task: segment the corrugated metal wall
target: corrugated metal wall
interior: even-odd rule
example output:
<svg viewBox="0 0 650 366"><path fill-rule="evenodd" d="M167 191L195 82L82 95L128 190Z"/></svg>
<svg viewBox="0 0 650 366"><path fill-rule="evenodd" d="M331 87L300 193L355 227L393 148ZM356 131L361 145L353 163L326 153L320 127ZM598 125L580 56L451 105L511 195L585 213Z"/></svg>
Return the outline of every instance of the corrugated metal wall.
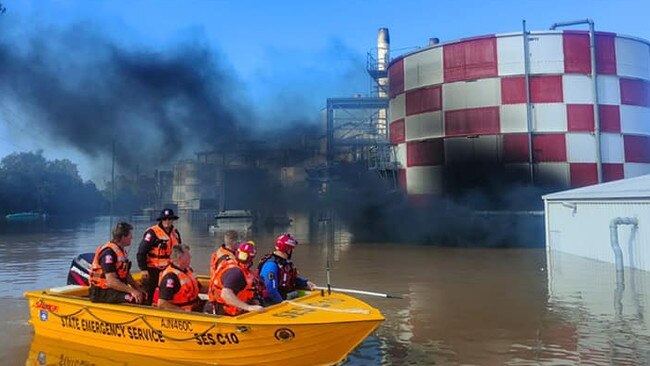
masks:
<svg viewBox="0 0 650 366"><path fill-rule="evenodd" d="M547 250L554 250L611 263L616 263L610 241L610 221L618 217L636 217L639 223L636 234L631 246L629 245L632 229L632 225L618 225L618 232L619 243L623 252L624 265L631 267L650 271L650 199L644 201L626 202L611 201L607 202L561 201L548 201L547 214L548 225L547 230Z"/></svg>

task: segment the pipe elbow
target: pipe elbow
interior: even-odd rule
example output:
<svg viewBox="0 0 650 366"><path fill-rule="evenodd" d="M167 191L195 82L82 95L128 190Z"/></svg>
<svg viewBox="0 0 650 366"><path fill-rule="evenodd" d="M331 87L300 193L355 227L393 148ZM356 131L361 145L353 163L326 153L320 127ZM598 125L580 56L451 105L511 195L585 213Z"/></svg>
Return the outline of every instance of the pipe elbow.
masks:
<svg viewBox="0 0 650 366"><path fill-rule="evenodd" d="M613 218L610 222L610 228L616 228L616 226L621 225L629 225L638 226L638 219L635 217L615 217L617 218Z"/></svg>

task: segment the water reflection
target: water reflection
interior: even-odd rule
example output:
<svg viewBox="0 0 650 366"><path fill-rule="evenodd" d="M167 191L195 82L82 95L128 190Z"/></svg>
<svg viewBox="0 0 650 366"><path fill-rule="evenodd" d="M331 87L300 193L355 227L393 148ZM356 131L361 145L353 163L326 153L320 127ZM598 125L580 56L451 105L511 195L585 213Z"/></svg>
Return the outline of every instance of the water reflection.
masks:
<svg viewBox="0 0 650 366"><path fill-rule="evenodd" d="M646 365L650 363L650 336L649 323L644 305L650 298L650 277L648 272L625 268L626 276L622 276L613 265L555 252L549 252L549 303L553 312L562 319L561 327L571 336L569 341L563 343L561 351L571 355L574 360L581 363L604 364L608 362L618 365Z"/></svg>
<svg viewBox="0 0 650 366"><path fill-rule="evenodd" d="M557 365L578 364L601 365L650 365L650 322L646 305L650 299L650 273L625 269L624 283L617 286L615 266L560 253L550 253L537 249L452 249L396 244L358 244L335 219L326 215L292 215L292 226L255 232L244 238L256 240L260 254L272 250L273 238L284 231L291 231L301 240L293 258L302 274L319 284L326 284L326 268L329 261L332 286L404 294L404 300L367 297L361 298L382 311L387 318L383 325L348 356L345 365ZM98 364L152 364L152 360L142 360L135 356L117 359L111 355L59 342L56 349L36 338L30 348L31 327L26 324L27 310L22 294L26 290L56 286L65 282L70 261L77 253L91 251L108 239L108 217L56 227L48 226L27 230L3 230L0 234L0 285L4 290L0 300L0 357L5 364L38 364L40 351L47 356L47 364L58 364L67 360ZM221 240L222 233L209 234L206 223L197 224L181 219L177 223L185 242L192 246L194 267L199 273L207 270L210 253ZM137 222L136 237L142 235L149 222ZM136 242L128 252L133 261L138 247ZM156 360L154 364L165 364L163 360Z"/></svg>
<svg viewBox="0 0 650 366"><path fill-rule="evenodd" d="M193 363L185 363L135 355L122 352L93 347L84 346L82 347L77 344L58 340L54 340L46 337L35 336L32 341L25 365L42 366L57 365L79 365L112 366L116 365L129 366L153 365L166 366L171 366L176 365L185 366L198 365Z"/></svg>

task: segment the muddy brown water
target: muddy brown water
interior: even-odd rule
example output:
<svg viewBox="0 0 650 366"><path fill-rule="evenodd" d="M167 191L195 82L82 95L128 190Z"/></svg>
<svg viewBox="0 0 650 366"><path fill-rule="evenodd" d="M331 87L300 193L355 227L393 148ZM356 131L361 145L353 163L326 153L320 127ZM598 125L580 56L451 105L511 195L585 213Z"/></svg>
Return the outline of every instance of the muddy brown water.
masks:
<svg viewBox="0 0 650 366"><path fill-rule="evenodd" d="M263 252L270 249L273 235L285 230L293 231L302 242L293 255L302 275L324 286L326 278L325 268L329 258L333 286L404 295L404 299L361 298L381 310L387 320L349 356L345 365L650 365L650 318L647 304L650 299L650 273L627 270L625 287L616 284L616 273L612 265L558 253L547 254L544 249L456 249L400 244L352 244L350 235L340 228L318 232L323 228L307 226L306 220L295 219L293 226L250 236ZM71 259L75 254L91 251L108 238L109 218L97 218L86 222L54 227L44 223L0 226L0 284L3 290L0 296L0 357L2 365L47 364L114 364L115 360L98 352L61 343L57 352L45 351L40 343L33 341L33 330L27 322L28 315L27 302L22 296L25 291L63 285ZM206 223L194 224L178 221L184 241L192 246L193 266L198 272L206 272L210 254L219 238L208 232ZM143 365L143 357L123 355L119 360L122 365ZM136 223L136 237L140 237L148 223ZM128 254L134 261L137 244L136 239ZM162 360L149 360L151 364L169 364Z"/></svg>

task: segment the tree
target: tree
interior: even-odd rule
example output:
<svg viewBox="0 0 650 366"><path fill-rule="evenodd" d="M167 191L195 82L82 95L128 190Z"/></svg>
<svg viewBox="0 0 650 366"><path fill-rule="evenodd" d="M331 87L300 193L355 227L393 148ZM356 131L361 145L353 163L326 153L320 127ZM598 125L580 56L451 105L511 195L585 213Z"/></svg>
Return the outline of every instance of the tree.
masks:
<svg viewBox="0 0 650 366"><path fill-rule="evenodd" d="M41 150L34 152L25 152L9 154L0 161L0 212L7 213L25 211L45 211L52 214L98 214L106 207L106 202L92 181L84 182L79 175L76 164L67 159L49 161L43 157L43 152Z"/></svg>

